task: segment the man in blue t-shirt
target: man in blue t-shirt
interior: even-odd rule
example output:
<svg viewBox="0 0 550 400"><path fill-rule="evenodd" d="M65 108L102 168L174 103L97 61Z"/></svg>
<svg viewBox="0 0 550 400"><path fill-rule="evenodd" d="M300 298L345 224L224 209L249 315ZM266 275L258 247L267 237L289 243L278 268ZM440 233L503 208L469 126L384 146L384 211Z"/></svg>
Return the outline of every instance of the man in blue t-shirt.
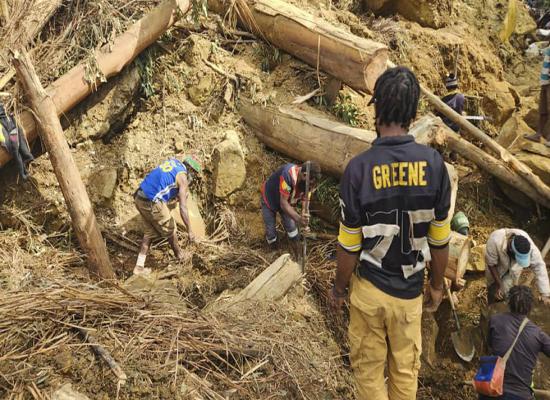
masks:
<svg viewBox="0 0 550 400"><path fill-rule="evenodd" d="M181 259L183 254L177 240L176 225L167 203L173 200L179 201L179 210L183 221L187 228L189 241L194 242L195 238L191 228L187 206L188 188L193 178L193 172L200 173L201 169L200 164L194 158L189 156L182 162L176 159L170 159L165 161L147 175L134 195L135 205L143 218L145 228L140 250L134 270L134 274L150 273L150 269L144 267L146 257L152 240L156 238L167 238L177 258Z"/></svg>
<svg viewBox="0 0 550 400"><path fill-rule="evenodd" d="M309 215L300 215L295 208L298 202L305 199L306 173L307 165L309 162L310 170L310 196L320 178L321 170L320 165L316 162L312 161L308 161L301 165L297 165L290 163L284 165L274 172L263 184L261 190L261 208L265 226L267 243L274 247L277 241L276 222L276 214L280 213L284 227L287 233L289 238L294 245L292 250L296 252L297 250L296 244L299 238L297 224L304 227L308 227L309 219Z"/></svg>

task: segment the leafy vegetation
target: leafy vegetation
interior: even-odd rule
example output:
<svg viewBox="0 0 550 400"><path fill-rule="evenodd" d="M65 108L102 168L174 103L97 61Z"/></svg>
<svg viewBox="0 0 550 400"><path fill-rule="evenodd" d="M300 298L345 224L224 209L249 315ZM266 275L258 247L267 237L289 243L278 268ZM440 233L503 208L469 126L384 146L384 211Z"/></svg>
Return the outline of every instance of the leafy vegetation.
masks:
<svg viewBox="0 0 550 400"><path fill-rule="evenodd" d="M353 101L350 95L340 93L336 102L333 107L333 112L337 117L341 119L345 122L352 126L358 126L359 122L360 111L358 107Z"/></svg>

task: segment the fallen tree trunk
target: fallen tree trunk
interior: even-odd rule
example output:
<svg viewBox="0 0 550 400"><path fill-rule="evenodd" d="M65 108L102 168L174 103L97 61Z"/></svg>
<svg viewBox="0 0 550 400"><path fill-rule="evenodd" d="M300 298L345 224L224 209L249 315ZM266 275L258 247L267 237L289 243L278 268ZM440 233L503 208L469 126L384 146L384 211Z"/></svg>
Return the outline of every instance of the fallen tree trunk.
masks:
<svg viewBox="0 0 550 400"><path fill-rule="evenodd" d="M356 90L372 93L377 78L385 71L388 58L388 50L385 45L359 37L310 14L293 5L280 0L259 0L252 3L242 3L219 0L208 0L209 8L215 12L224 15L234 3L241 18L239 23L247 29L268 41L273 45L300 59L313 67L321 70L339 79ZM242 9L247 5L250 11ZM251 14L251 18L242 18Z"/></svg>
<svg viewBox="0 0 550 400"><path fill-rule="evenodd" d="M71 153L70 149L64 137L62 128L54 104L41 85L38 77L26 53L14 55L13 63L16 70L19 81L22 85L31 104L33 112L40 124L41 137L50 155L51 162L67 205L75 232L81 247L87 256L91 272L105 279L114 279L115 275L110 262L105 243L100 232L87 192Z"/></svg>
<svg viewBox="0 0 550 400"><path fill-rule="evenodd" d="M431 104L442 114L458 125L461 129L472 137L480 141L497 155L504 165L512 170L524 180L541 196L545 199L547 203L550 202L550 187L543 182L529 167L515 157L506 149L478 128L453 110L438 97L421 85L421 91Z"/></svg>
<svg viewBox="0 0 550 400"><path fill-rule="evenodd" d="M252 127L257 137L268 146L297 160L314 160L319 162L323 170L337 177L341 176L349 160L361 152L370 148L370 143L377 137L374 132L350 127L341 123L331 121L308 112L285 107L264 107L253 104L247 100L241 99L238 106L239 112L247 124ZM538 203L550 209L550 203L517 173L506 166L504 162L493 157L453 132L438 118L429 114L417 120L410 129L410 134L414 135L417 141L421 144L446 146L477 165L483 170L521 191Z"/></svg>
<svg viewBox="0 0 550 400"><path fill-rule="evenodd" d="M101 78L109 78L119 73L122 69L136 58L142 51L153 43L169 28L173 25L181 15L189 12L190 0L167 0L129 28L126 32L115 39L113 44L97 51L95 55L95 65L103 76L98 77L96 81L90 82L86 80L88 62L84 62L72 69L49 86L46 91L55 105L58 116L67 112L93 92L101 82ZM30 144L37 136L36 125L31 112L23 112L18 117L19 124L24 130ZM0 146L0 166L5 165L12 157Z"/></svg>
<svg viewBox="0 0 550 400"><path fill-rule="evenodd" d="M490 155L448 129L443 130L439 130L433 140L438 144L446 146L477 165L481 169L507 184L522 192L537 203L549 209L550 209L550 201L543 196L531 185L517 173L511 169L502 161Z"/></svg>

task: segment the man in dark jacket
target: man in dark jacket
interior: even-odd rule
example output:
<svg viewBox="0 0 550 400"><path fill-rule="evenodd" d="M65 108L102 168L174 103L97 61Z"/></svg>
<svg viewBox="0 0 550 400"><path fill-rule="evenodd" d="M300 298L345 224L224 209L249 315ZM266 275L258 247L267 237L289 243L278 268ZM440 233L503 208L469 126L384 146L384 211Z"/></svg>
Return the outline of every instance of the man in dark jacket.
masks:
<svg viewBox="0 0 550 400"><path fill-rule="evenodd" d="M458 80L456 76L452 73L447 76L445 80L445 84L448 92L441 100L461 116L463 114L465 102L465 98L464 94L460 93L458 89ZM449 128L458 133L460 128L457 124L453 122L443 115L438 113L438 115Z"/></svg>
<svg viewBox="0 0 550 400"><path fill-rule="evenodd" d="M25 137L21 128L17 126L16 122L12 115L7 115L4 106L0 103L0 122L2 129L2 133L0 136L0 145L5 148L15 161L18 169L19 174L25 181L28 177L26 164L35 159L31 153Z"/></svg>
<svg viewBox="0 0 550 400"><path fill-rule="evenodd" d="M542 353L550 358L550 336L543 332L540 327L529 321L521 333L506 365L503 396L497 398L480 395L480 400L498 399L503 400L529 400L533 398L533 393L531 387L533 373L537 360L538 354ZM491 317L489 324L488 345L493 355L503 357L511 346L523 321L531 311L534 299L531 289L526 286L515 286L510 289L508 303L510 309L509 313L498 314Z"/></svg>

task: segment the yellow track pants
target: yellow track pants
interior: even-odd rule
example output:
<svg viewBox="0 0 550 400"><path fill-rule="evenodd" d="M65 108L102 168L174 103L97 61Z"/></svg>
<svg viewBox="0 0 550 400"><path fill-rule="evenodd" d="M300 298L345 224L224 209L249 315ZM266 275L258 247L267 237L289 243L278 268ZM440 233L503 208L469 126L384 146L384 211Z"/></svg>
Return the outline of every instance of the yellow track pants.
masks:
<svg viewBox="0 0 550 400"><path fill-rule="evenodd" d="M421 341L422 296L410 300L400 299L387 294L377 288L367 280L354 275L351 284L349 339L351 352L350 357L360 400L416 400L418 371L420 367ZM386 386L384 370L387 362L388 381Z"/></svg>

